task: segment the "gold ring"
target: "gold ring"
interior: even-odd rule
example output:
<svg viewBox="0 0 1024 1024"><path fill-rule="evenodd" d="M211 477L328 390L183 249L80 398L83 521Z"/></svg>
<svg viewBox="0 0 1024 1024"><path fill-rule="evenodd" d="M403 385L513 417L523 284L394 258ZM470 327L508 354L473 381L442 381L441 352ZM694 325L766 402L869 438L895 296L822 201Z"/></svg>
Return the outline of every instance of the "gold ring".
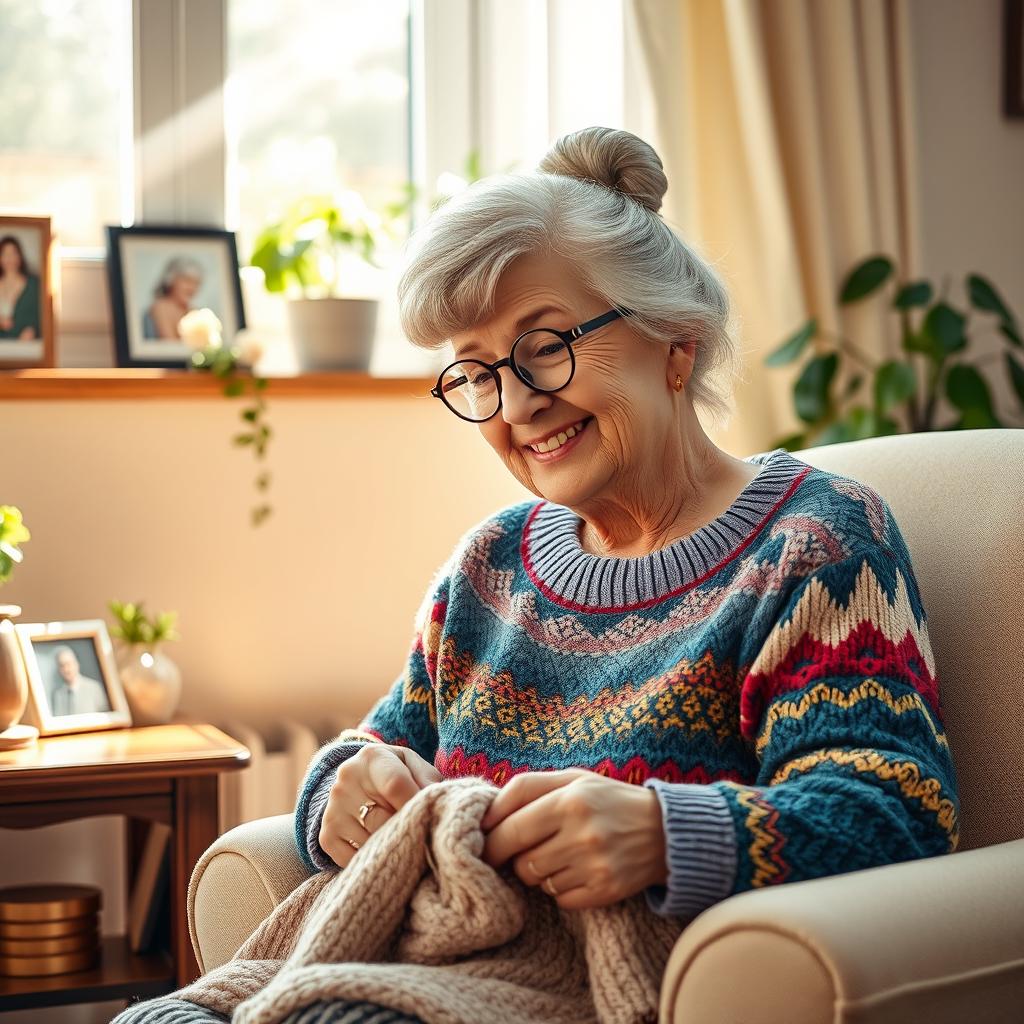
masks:
<svg viewBox="0 0 1024 1024"><path fill-rule="evenodd" d="M373 807L377 806L376 802L372 800L369 800L360 806L358 818L360 825L368 832L370 831L365 821L366 816Z"/></svg>
<svg viewBox="0 0 1024 1024"><path fill-rule="evenodd" d="M356 850L360 849L360 844L354 840L346 838L345 841Z"/></svg>
<svg viewBox="0 0 1024 1024"><path fill-rule="evenodd" d="M553 885L550 875L544 878L544 885L549 893L553 896L557 897L558 892Z"/></svg>

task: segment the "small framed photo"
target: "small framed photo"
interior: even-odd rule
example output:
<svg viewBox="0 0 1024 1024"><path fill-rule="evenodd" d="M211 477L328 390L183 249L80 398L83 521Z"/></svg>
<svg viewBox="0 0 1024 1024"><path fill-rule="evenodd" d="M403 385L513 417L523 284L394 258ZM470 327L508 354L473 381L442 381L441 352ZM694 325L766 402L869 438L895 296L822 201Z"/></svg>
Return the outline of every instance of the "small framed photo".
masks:
<svg viewBox="0 0 1024 1024"><path fill-rule="evenodd" d="M49 218L0 214L0 369L31 367L51 367L55 365L53 298L53 283L51 270L52 238Z"/></svg>
<svg viewBox="0 0 1024 1024"><path fill-rule="evenodd" d="M215 228L178 226L140 225L129 227L108 226L108 278L118 367L188 368L193 351L181 339L177 328L181 319L191 309L210 308L223 324L223 343L228 346L245 324L235 233Z"/></svg>
<svg viewBox="0 0 1024 1024"><path fill-rule="evenodd" d="M111 641L103 619L44 623L14 624L29 682L29 697L25 718L28 723L36 726L42 735L91 731L131 725L131 713L118 674Z"/></svg>

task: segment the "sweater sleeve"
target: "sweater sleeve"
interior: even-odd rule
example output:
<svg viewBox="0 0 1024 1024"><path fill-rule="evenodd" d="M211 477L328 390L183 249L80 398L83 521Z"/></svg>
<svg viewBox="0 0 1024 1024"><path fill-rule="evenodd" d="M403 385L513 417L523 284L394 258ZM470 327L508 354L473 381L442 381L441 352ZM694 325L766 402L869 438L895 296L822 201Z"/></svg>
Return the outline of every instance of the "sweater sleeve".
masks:
<svg viewBox="0 0 1024 1024"><path fill-rule="evenodd" d="M303 862L310 871L330 869L338 865L321 849L318 838L331 787L341 764L368 743L377 742L408 747L432 764L438 747L436 723L435 685L438 649L448 601L448 575L443 569L437 573L416 615L414 635L404 667L387 692L377 700L356 728L343 730L314 755L299 787L294 815L296 844Z"/></svg>
<svg viewBox="0 0 1024 1024"><path fill-rule="evenodd" d="M954 851L958 840L959 799L956 775L945 731L925 613L904 541L892 520L891 546L876 544L817 570L792 587L765 641L741 679L739 728L756 753L758 772L752 785L719 780L705 786L645 780L661 799L668 851L668 885L647 889L648 904L659 913L695 914L723 897L753 888L832 875Z"/></svg>

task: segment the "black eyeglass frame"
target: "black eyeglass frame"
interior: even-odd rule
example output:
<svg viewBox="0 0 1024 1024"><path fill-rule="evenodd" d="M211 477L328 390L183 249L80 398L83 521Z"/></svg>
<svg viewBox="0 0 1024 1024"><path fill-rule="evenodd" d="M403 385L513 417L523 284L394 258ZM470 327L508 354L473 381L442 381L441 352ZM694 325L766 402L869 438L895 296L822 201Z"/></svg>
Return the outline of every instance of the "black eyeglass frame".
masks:
<svg viewBox="0 0 1024 1024"><path fill-rule="evenodd" d="M627 316L632 312L627 309L613 309L570 329L563 330L547 327L532 328L519 336L512 345L509 356L492 363L472 358L464 358L457 360L442 370L430 395L440 400L452 413L468 422L479 423L487 422L502 409L502 382L498 369L507 365L519 381L532 390L541 393L556 393L569 385L574 377L576 365L573 343L585 335L620 317ZM570 357L570 373L566 382L557 388L547 389L537 387L522 376L514 360L516 347L527 335L541 331L555 334L566 344ZM496 409L491 415L481 420L475 419L462 415L445 400L442 391L442 378L453 366L467 362L473 362L488 369L497 382L498 402Z"/></svg>

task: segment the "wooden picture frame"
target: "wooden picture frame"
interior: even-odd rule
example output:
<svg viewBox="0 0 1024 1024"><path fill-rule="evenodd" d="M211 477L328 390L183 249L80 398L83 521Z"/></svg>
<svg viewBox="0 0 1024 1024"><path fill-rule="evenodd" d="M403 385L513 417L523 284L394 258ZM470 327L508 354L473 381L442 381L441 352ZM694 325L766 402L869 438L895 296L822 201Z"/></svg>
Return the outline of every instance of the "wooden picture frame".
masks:
<svg viewBox="0 0 1024 1024"><path fill-rule="evenodd" d="M41 623L15 623L15 630L29 682L29 697L22 721L38 728L41 735L76 733L131 726L131 713L118 672L111 641L105 622L99 619Z"/></svg>
<svg viewBox="0 0 1024 1024"><path fill-rule="evenodd" d="M1003 80L1004 113L1007 118L1024 118L1024 0L1004 0L1004 29Z"/></svg>
<svg viewBox="0 0 1024 1024"><path fill-rule="evenodd" d="M196 226L143 224L129 227L107 226L107 270L118 367L189 368L192 351L177 335L177 323L187 310L210 308L223 324L223 345L230 346L237 332L246 327L235 233L222 229Z"/></svg>
<svg viewBox="0 0 1024 1024"><path fill-rule="evenodd" d="M0 213L0 369L51 367L56 365L53 256L54 246L50 217ZM12 273L23 282L13 298L6 297L3 285L5 263L15 261L21 265Z"/></svg>

